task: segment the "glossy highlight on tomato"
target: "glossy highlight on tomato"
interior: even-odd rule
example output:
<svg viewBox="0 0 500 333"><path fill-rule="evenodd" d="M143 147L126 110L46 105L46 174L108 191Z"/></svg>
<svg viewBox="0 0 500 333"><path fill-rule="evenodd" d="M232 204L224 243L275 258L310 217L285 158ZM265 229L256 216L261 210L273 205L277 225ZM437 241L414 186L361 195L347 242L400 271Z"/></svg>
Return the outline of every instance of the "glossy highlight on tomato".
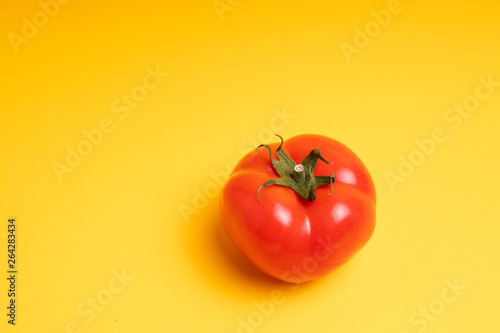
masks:
<svg viewBox="0 0 500 333"><path fill-rule="evenodd" d="M260 146L243 157L235 167L222 190L220 201L220 216L225 231L240 251L260 270L278 279L289 282L300 283L323 277L353 257L369 240L374 232L375 222L376 194L372 179L366 167L354 152L340 142L325 136L310 134L302 134L281 142Z"/></svg>

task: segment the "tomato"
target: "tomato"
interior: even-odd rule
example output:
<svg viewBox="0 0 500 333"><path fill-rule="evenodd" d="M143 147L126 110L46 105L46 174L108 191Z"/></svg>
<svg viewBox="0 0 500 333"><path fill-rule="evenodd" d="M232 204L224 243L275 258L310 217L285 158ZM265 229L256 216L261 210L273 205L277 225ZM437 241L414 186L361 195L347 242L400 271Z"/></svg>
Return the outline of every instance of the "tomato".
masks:
<svg viewBox="0 0 500 333"><path fill-rule="evenodd" d="M279 144L262 145L242 158L231 173L221 192L220 203L221 222L226 232L235 245L256 267L275 278L294 283L301 283L323 277L353 257L371 238L375 225L376 194L372 179L365 165L348 147L333 139L321 135L306 134L293 137Z"/></svg>

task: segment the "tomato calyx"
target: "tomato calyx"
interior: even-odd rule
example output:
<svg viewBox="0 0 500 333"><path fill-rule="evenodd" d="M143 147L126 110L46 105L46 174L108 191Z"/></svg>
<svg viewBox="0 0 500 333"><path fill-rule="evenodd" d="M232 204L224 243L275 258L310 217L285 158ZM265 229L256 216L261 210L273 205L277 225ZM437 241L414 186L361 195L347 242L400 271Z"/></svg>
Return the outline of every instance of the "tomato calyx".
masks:
<svg viewBox="0 0 500 333"><path fill-rule="evenodd" d="M336 177L333 173L329 176L313 175L318 159L328 164L333 164L322 157L320 149L312 149L308 155L299 165L282 150L283 138L276 134L281 139L281 143L275 152L279 159L277 160L273 157L270 146L262 144L255 148L256 152L259 148L264 147L268 150L273 167L280 177L266 180L263 184L257 191L257 199L261 202L259 195L261 189L266 186L277 185L288 187L294 190L299 196L308 201L312 201L316 198L315 189L321 186L330 185L332 190L331 196L333 193L333 187Z"/></svg>

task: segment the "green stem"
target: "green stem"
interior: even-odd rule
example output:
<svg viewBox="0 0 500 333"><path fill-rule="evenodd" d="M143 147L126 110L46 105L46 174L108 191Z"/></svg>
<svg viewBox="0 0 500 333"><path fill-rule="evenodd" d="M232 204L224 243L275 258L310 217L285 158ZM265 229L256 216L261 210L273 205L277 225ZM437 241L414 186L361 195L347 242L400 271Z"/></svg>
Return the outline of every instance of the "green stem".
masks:
<svg viewBox="0 0 500 333"><path fill-rule="evenodd" d="M321 186L330 185L333 193L333 184L336 179L334 173L329 176L316 176L313 174L319 159L328 164L332 164L321 155L320 149L313 149L309 154L302 162L298 164L294 161L282 150L283 140L282 136L276 135L281 139L281 143L277 149L276 154L279 159L277 160L273 158L270 146L266 145L261 145L256 148L264 147L268 150L273 167L280 177L268 180L257 190L257 196L260 202L259 192L262 188L271 185L278 185L288 187L294 190L299 196L308 201L312 201L316 198L315 189Z"/></svg>

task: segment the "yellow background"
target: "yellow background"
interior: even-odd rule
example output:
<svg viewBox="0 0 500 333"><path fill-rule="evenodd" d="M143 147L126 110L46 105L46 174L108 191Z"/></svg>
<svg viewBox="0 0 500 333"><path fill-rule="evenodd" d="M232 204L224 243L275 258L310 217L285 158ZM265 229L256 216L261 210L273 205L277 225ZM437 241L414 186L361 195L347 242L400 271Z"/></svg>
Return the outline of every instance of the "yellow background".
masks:
<svg viewBox="0 0 500 333"><path fill-rule="evenodd" d="M2 332L402 332L499 332L499 240L500 160L498 152L500 112L500 25L498 4L494 1L312 1L220 0L216 9L213 1L72 1L62 4L42 0L5 3L1 11L0 170L0 327ZM372 239L358 255L328 277L296 288L261 274L239 254L221 229L218 213L218 193L227 168L263 140L278 141L269 134L277 130L285 138L304 133L323 134L339 140L356 152L369 168L377 189L377 226ZM7 324L7 218L17 218L17 326ZM68 149L88 148L80 163L58 177L53 165L66 164ZM480 101L460 124L446 120L450 108ZM123 96L133 92L142 99L129 113L115 112ZM411 158L419 164L406 172L400 161ZM436 128L445 142L429 144ZM89 147L84 132L94 133L97 144ZM494 81L491 91L481 85L480 77ZM163 74L154 82L148 71L157 70ZM109 133L95 134L103 120ZM414 142L427 142L428 156ZM25 25L35 20L40 27L30 31ZM396 175L402 179L391 185L387 178ZM358 51L346 54L347 43ZM371 36L359 37L366 28ZM14 34L24 42L12 42Z"/></svg>

